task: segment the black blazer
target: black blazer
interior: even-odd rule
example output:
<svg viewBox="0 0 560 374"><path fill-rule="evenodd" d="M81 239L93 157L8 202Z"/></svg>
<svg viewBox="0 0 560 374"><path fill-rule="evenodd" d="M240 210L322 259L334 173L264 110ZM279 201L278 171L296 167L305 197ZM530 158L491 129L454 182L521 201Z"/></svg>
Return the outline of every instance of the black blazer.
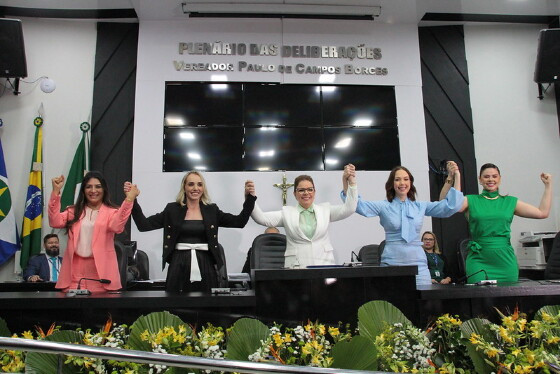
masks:
<svg viewBox="0 0 560 374"><path fill-rule="evenodd" d="M136 199L132 210L132 217L139 231L143 232L162 228L164 229L162 263L162 269L164 269L166 264L170 262L172 253L175 248L179 234L179 229L186 215L187 207L183 206L176 202L169 203L162 212L148 217L144 215L141 208ZM200 201L200 208L204 223L209 250L218 268L222 267L225 261L218 248L218 227L228 227L243 228L247 223L255 204L256 197L248 194L243 205L243 209L239 215L234 215L222 212L216 204L204 204Z"/></svg>

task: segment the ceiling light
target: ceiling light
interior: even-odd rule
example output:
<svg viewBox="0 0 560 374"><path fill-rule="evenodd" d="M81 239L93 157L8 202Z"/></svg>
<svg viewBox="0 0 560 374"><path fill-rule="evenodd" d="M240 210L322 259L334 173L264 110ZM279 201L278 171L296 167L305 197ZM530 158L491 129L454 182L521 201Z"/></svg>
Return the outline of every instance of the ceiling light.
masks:
<svg viewBox="0 0 560 374"><path fill-rule="evenodd" d="M199 153L189 152L188 151L187 156L190 158L196 160L201 160L202 157L201 156Z"/></svg>
<svg viewBox="0 0 560 374"><path fill-rule="evenodd" d="M348 137L340 140L335 144L334 148L344 148L348 147L351 143L352 142L352 138Z"/></svg>
<svg viewBox="0 0 560 374"><path fill-rule="evenodd" d="M181 139L190 140L194 140L195 138L194 134L190 132L181 132L179 135L179 136Z"/></svg>
<svg viewBox="0 0 560 374"><path fill-rule="evenodd" d="M179 117L166 117L165 120L166 126L184 126L185 124L185 122L183 118Z"/></svg>
<svg viewBox="0 0 560 374"><path fill-rule="evenodd" d="M373 124L373 120L371 119L357 119L353 124L354 127L365 127L370 126Z"/></svg>
<svg viewBox="0 0 560 374"><path fill-rule="evenodd" d="M182 12L190 17L227 17L231 18L240 17L248 17L269 18L273 17L292 18L308 18L349 19L363 19L372 20L380 15L381 11L381 6L338 5L296 4L287 4L283 2L277 1L258 3L218 2L198 1L186 1L182 3Z"/></svg>
<svg viewBox="0 0 560 374"><path fill-rule="evenodd" d="M327 158L326 160L325 158L325 163L329 165L334 165L338 164L339 160L335 159L331 159Z"/></svg>
<svg viewBox="0 0 560 374"><path fill-rule="evenodd" d="M275 152L273 151L275 150L268 150L266 151L259 151L259 157L273 157Z"/></svg>

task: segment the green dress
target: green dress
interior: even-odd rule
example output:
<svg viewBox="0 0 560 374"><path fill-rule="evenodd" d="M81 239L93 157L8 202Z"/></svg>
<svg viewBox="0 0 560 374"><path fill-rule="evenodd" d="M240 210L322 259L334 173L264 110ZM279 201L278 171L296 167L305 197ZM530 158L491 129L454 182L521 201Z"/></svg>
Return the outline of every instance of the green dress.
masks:
<svg viewBox="0 0 560 374"><path fill-rule="evenodd" d="M471 238L468 255L466 261L466 274L469 275L484 270L468 279L467 283L474 283L478 281L488 279L500 282L514 282L518 280L518 263L513 249L510 242L511 224L518 198L510 196L501 196L494 200L488 199L481 195L467 195L468 203L468 219Z"/></svg>

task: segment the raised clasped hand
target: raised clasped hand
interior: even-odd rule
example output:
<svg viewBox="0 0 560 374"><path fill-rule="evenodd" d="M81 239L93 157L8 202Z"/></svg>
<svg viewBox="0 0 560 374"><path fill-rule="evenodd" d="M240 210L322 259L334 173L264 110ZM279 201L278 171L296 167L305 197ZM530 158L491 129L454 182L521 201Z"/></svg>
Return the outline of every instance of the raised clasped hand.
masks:
<svg viewBox="0 0 560 374"><path fill-rule="evenodd" d="M458 172L459 169L457 164L453 161L447 161L446 166L447 171L449 176L452 177L454 176L456 172Z"/></svg>
<svg viewBox="0 0 560 374"><path fill-rule="evenodd" d="M249 195L256 196L254 181L248 180L245 182L245 196Z"/></svg>
<svg viewBox="0 0 560 374"><path fill-rule="evenodd" d="M140 194L140 190L138 189L137 185L127 181L127 182L124 183L123 190L128 199L133 200Z"/></svg>

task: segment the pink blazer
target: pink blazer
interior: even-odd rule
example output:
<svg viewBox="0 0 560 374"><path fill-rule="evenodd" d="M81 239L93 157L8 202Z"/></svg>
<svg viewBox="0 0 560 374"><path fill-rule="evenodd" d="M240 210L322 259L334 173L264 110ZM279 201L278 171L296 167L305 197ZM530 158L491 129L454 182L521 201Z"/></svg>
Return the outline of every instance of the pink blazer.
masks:
<svg viewBox="0 0 560 374"><path fill-rule="evenodd" d="M97 272L100 278L112 280L110 284L103 285L106 290L117 290L121 288L120 276L118 268L117 258L114 245L114 235L122 232L131 212L134 203L124 200L119 209L112 208L105 205L101 206L94 225L94 231L92 239L92 251ZM78 244L78 239L81 226L81 219L72 225L68 232L68 241L66 250L56 286L59 289L64 289L69 287L72 281L73 257ZM50 198L48 209L49 223L52 228L64 228L68 220L73 219L73 208L70 207L60 213L61 196L53 193Z"/></svg>

